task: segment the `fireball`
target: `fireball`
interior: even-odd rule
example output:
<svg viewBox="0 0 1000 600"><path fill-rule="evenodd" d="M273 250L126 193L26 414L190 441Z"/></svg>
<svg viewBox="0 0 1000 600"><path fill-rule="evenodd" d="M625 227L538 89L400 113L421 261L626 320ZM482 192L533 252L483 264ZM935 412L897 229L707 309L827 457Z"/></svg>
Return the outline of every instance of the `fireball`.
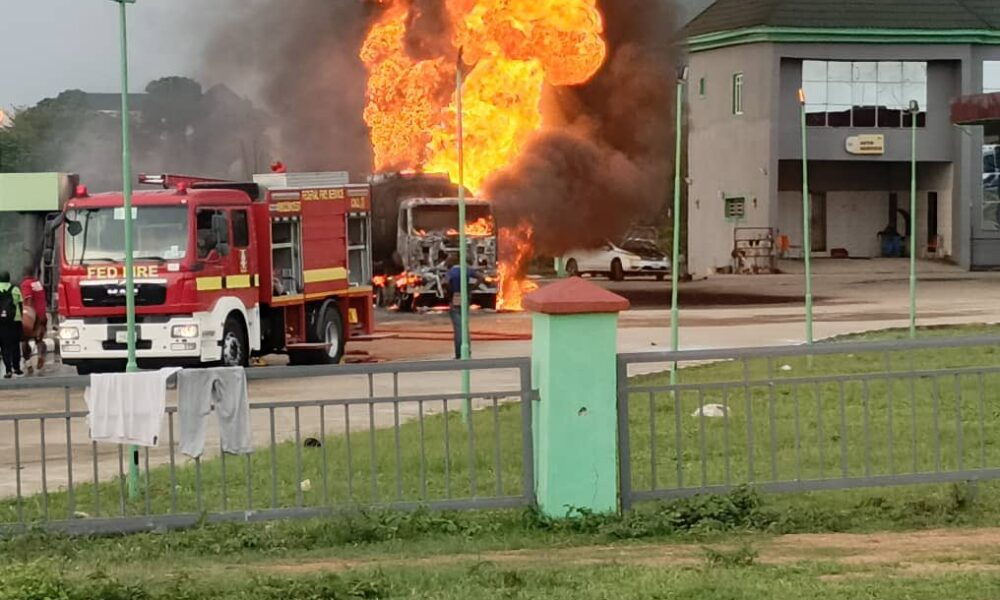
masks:
<svg viewBox="0 0 1000 600"><path fill-rule="evenodd" d="M408 0L379 0L385 10L369 32L360 53L369 75L364 119L369 128L377 171L413 169L447 173L456 184L459 177L456 86L457 70L463 68L463 120L466 187L476 194L491 175L514 163L531 134L545 127L541 99L545 86L581 85L595 76L607 58L603 19L595 0L444 0L453 55L417 61L406 52L407 30L413 8ZM506 310L520 310L520 297L531 285L521 279L532 254L530 227L526 225L513 232L501 232L501 296L497 304ZM457 61L461 49L463 65Z"/></svg>

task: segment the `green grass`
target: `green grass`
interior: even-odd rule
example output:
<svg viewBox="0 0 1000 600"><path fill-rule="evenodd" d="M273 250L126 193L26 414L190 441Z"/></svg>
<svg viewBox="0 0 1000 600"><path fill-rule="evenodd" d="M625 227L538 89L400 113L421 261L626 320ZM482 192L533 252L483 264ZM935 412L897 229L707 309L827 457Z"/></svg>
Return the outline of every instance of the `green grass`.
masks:
<svg viewBox="0 0 1000 600"><path fill-rule="evenodd" d="M904 501L875 496L855 505L828 497L813 508L799 496L761 496L746 488L725 496L707 496L658 505L646 505L623 517L580 514L565 520L547 520L531 510L459 513L370 511L344 514L333 518L246 525L230 524L204 525L180 532L78 539L39 532L0 540L0 600L42 598L80 599L121 598L262 598L451 598L468 596L490 598L800 598L796 591L838 598L931 598L945 590L977 592L971 598L994 598L999 581L989 573L941 574L905 580L888 568L882 577L876 567L847 567L820 553L801 557L796 564L777 567L759 558L772 535L787 532L997 523L996 504L989 501L996 488L972 498L964 486L913 489L918 500ZM696 561L643 566L615 558L615 550L659 540L680 544ZM275 571L274 566L332 562L352 561L340 575L323 575L311 567L292 573ZM536 557L508 563L500 558L513 549L536 549ZM563 561L551 553L577 547L584 557L581 561ZM830 582L823 575L857 575Z"/></svg>
<svg viewBox="0 0 1000 600"><path fill-rule="evenodd" d="M346 574L272 575L224 571L162 573L118 577L100 572L69 572L43 563L0 568L0 600L22 600L50 598L89 600L194 599L292 600L412 598L559 599L573 600L607 598L720 600L759 598L798 600L804 597L844 599L933 600L944 597L987 599L1000 595L1000 577L990 573L939 574L916 577L892 577L875 570L848 578L839 566L808 562L788 566L704 564L685 567L654 567L624 564L515 566L491 562L476 562L432 568L415 567L363 570Z"/></svg>
<svg viewBox="0 0 1000 600"><path fill-rule="evenodd" d="M637 490L670 490L702 486L884 476L1000 467L1000 372L980 372L984 369L1000 371L1000 347L970 348L867 354L748 360L682 369L680 385L700 385L673 394L664 375L633 378L629 414L633 487ZM727 418L698 418L691 415L707 404L728 406ZM970 369L966 373L914 378L904 375L908 371L932 372L953 369ZM995 328L961 328L961 334L997 333ZM955 330L934 330L931 335L955 334ZM863 339L900 337L892 332ZM745 372L753 384L743 386Z"/></svg>
<svg viewBox="0 0 1000 600"><path fill-rule="evenodd" d="M394 429L357 430L359 420L367 427L369 412L351 409L352 434L327 436L321 448L298 447L293 441L282 441L243 457L204 456L199 465L178 455L176 468L164 465L143 473L138 498L128 500L124 481L118 477L95 486L90 483L74 486L73 512L83 512L91 517L154 514L220 512L296 507L359 506L400 502L427 502L452 498L519 496L523 490L520 405L501 404L474 411L470 425L465 423L452 402L448 415L443 414L441 402L427 403L425 408L437 414L400 425L398 447ZM52 520L64 519L71 513L69 495L63 490L44 497L40 494L25 498L21 508L28 520L42 520L46 512ZM0 523L16 521L18 507L15 500L0 501ZM302 425L314 425L321 418L318 409L301 409ZM326 411L343 410L338 407L328 407Z"/></svg>

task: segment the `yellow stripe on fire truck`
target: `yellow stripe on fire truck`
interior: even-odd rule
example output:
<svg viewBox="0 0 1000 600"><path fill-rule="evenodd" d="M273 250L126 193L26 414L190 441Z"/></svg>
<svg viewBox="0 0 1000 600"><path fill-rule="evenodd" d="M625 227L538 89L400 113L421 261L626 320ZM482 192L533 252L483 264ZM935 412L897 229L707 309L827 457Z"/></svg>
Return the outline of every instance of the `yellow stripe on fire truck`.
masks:
<svg viewBox="0 0 1000 600"><path fill-rule="evenodd" d="M225 287L228 289L244 289L252 287L251 275L233 275L225 277Z"/></svg>
<svg viewBox="0 0 1000 600"><path fill-rule="evenodd" d="M259 287L259 275L235 275L224 277L219 276L203 277L197 278L196 283L196 287L197 291L202 292L219 291L225 289L246 289L254 287Z"/></svg>
<svg viewBox="0 0 1000 600"><path fill-rule="evenodd" d="M196 279L196 287L198 292L207 291L217 291L223 289L223 277L201 277Z"/></svg>
<svg viewBox="0 0 1000 600"><path fill-rule="evenodd" d="M333 268L309 270L305 271L304 276L305 283L320 283L338 281L347 279L348 274L345 268L340 267Z"/></svg>

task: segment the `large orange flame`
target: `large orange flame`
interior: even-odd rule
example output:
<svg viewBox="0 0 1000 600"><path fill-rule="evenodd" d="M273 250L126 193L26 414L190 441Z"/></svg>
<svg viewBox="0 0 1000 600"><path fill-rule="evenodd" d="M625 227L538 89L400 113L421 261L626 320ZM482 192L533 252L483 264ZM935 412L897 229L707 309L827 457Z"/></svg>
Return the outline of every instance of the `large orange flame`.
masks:
<svg viewBox="0 0 1000 600"><path fill-rule="evenodd" d="M379 0L387 9L370 31L360 54L369 74L365 120L370 129L376 170L418 169L446 173L458 184L456 73L459 47L464 53L463 115L466 187L477 193L490 175L514 163L531 134L543 127L542 95L545 85L561 86L582 84L592 78L604 63L607 50L603 35L603 20L595 0L446 0L454 56L415 61L406 51L407 24L411 9L409 0ZM507 249L514 253L501 260L501 306L511 311L520 304L509 296L519 291L531 250L530 234L513 236L525 241Z"/></svg>
<svg viewBox="0 0 1000 600"><path fill-rule="evenodd" d="M525 295L535 290L539 287L535 282L528 280L525 276L532 253L532 241L533 231L530 226L523 224L514 229L505 229L500 232L500 247L512 256L512 260L502 262L499 266L500 292L497 303L497 310L511 312L519 312L523 310L522 302Z"/></svg>

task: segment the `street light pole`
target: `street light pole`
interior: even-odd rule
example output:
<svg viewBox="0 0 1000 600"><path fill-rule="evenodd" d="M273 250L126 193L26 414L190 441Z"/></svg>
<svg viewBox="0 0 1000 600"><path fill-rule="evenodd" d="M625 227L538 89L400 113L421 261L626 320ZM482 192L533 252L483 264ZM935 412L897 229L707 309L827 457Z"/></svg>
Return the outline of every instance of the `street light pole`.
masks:
<svg viewBox="0 0 1000 600"><path fill-rule="evenodd" d="M917 171L917 119L920 109L917 100L911 100L909 107L911 118L911 186L910 209L910 271L909 275L910 309L909 335L911 339L916 339L916 310L917 266L916 262L917 256Z"/></svg>
<svg viewBox="0 0 1000 600"><path fill-rule="evenodd" d="M459 49L457 61L456 94L458 152L459 222L458 226L459 236L460 289L461 295L461 344L460 353L462 361L469 361L471 354L471 347L469 321L469 291L466 230L467 224L467 212L464 181L464 159L463 94L464 74L463 49ZM471 403L470 394L471 390L470 373L466 368L462 375L462 382L464 398L462 408L464 421L468 422L471 415Z"/></svg>
<svg viewBox="0 0 1000 600"><path fill-rule="evenodd" d="M685 66L678 70L676 97L675 155L673 211L672 251L671 268L671 351L676 354L679 350L679 264L681 225L681 211L682 137L684 97L689 68ZM676 386L678 377L678 365L675 361L671 366L670 384Z"/></svg>
<svg viewBox="0 0 1000 600"><path fill-rule="evenodd" d="M811 265L811 201L809 193L806 103L805 90L799 89L799 99L801 110L802 157L803 196L802 201L803 223L803 251L805 274L806 344L810 346L814 343L813 318L812 272Z"/></svg>
<svg viewBox="0 0 1000 600"><path fill-rule="evenodd" d="M134 280L132 195L130 132L129 88L128 67L127 4L134 4L137 0L111 0L118 3L120 8L121 101L122 157L122 168L124 211L124 239L127 357L126 372L137 372L136 349L135 287ZM129 451L130 456L128 482L130 499L136 499L139 490L138 471L139 454L137 447L131 446Z"/></svg>

